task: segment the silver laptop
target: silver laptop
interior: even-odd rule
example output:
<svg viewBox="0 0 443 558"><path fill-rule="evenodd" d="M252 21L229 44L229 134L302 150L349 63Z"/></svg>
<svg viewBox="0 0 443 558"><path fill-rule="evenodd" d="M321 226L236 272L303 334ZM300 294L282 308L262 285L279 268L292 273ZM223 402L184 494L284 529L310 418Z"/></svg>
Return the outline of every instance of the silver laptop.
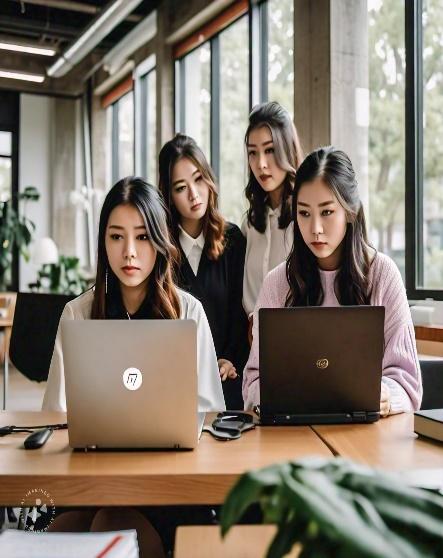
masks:
<svg viewBox="0 0 443 558"><path fill-rule="evenodd" d="M190 449L196 447L202 416L198 420L197 369L197 338L196 325L193 320L86 320L61 322L62 341L65 374L69 443L72 448L157 448Z"/></svg>
<svg viewBox="0 0 443 558"><path fill-rule="evenodd" d="M308 424L366 422L373 422L379 419L382 362L384 347L384 307L368 306L344 306L340 307L305 307L259 310L260 408L261 424Z"/></svg>

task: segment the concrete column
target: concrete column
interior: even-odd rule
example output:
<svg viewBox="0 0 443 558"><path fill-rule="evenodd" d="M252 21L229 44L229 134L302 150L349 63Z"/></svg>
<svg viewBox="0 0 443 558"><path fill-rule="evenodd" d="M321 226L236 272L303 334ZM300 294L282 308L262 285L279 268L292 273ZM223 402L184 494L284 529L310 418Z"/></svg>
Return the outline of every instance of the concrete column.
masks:
<svg viewBox="0 0 443 558"><path fill-rule="evenodd" d="M51 100L53 109L52 114L52 154L51 158L52 164L52 225L53 237L61 254L69 256L76 255L76 237L75 233L76 219L76 209L70 200L70 194L76 187L76 160L75 156L76 142L76 101L69 99L54 98Z"/></svg>
<svg viewBox="0 0 443 558"><path fill-rule="evenodd" d="M331 26L331 143L345 151L349 156L356 172L360 191L367 218L369 208L368 195L368 136L369 116L368 63L368 31L367 0L334 0L330 2Z"/></svg>
<svg viewBox="0 0 443 558"><path fill-rule="evenodd" d="M307 154L316 147L331 143L331 75L330 52L331 37L330 18L330 8L331 0L294 0L294 120L299 133L303 148Z"/></svg>
<svg viewBox="0 0 443 558"><path fill-rule="evenodd" d="M157 118L156 134L157 142L157 152L159 152L163 144L167 141L171 139L174 133L174 63L172 49L171 45L166 44L165 39L169 32L170 2L167 1L160 4L157 12L158 16L157 22L156 73L156 80L157 102L156 110Z"/></svg>

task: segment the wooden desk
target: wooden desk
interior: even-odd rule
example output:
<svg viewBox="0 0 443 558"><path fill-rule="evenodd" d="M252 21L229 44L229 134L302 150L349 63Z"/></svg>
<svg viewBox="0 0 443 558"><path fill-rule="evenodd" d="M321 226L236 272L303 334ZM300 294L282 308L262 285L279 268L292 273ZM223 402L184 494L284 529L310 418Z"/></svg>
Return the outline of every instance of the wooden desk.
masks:
<svg viewBox="0 0 443 558"><path fill-rule="evenodd" d="M276 532L276 525L237 525L231 528L225 539L221 539L220 526L211 525L209 526L182 526L177 528L174 552L174 558L207 558L209 554L211 558L256 558L264 555L264 550L268 548ZM289 554L285 554L285 558L298 558L301 548L296 544Z"/></svg>
<svg viewBox="0 0 443 558"><path fill-rule="evenodd" d="M413 413L390 416L370 425L335 425L313 426L314 431L325 441L335 454L378 468L393 471L401 471L415 469L423 469L442 468L443 473L443 444L420 438L413 431Z"/></svg>
<svg viewBox="0 0 443 558"><path fill-rule="evenodd" d="M273 463L313 455L331 458L332 454L310 427L267 427L244 433L241 439L222 443L203 433L197 450L182 452L151 451L117 452L73 452L68 445L67 431L56 431L44 447L38 450L24 450L22 446L25 434L15 434L0 438L0 505L19 505L25 493L30 489L39 488L46 490L53 498L55 506L92 505L221 504L230 489L241 474L248 470L263 467ZM0 426L67 422L65 413L0 412Z"/></svg>

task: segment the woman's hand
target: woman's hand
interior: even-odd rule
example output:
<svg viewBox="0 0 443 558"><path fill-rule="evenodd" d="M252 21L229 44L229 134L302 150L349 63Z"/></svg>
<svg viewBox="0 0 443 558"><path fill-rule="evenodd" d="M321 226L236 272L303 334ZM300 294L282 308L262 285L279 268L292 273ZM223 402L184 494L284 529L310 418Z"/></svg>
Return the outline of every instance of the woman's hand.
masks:
<svg viewBox="0 0 443 558"><path fill-rule="evenodd" d="M237 379L238 375L234 366L230 361L226 359L220 358L218 361L219 370L220 376L222 381L224 381L228 378L233 379Z"/></svg>
<svg viewBox="0 0 443 558"><path fill-rule="evenodd" d="M388 386L382 382L381 385L380 411L380 413L381 417L385 417L389 415L390 410L391 406L390 397L390 391Z"/></svg>

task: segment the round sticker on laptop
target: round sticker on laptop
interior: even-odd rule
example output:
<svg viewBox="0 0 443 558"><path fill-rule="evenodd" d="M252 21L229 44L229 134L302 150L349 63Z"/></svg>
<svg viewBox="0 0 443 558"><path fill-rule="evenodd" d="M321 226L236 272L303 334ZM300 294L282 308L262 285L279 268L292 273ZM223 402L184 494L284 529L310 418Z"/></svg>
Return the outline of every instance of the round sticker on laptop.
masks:
<svg viewBox="0 0 443 558"><path fill-rule="evenodd" d="M142 384L142 374L140 370L136 368L132 367L125 370L123 374L123 384L127 389L132 391L139 389Z"/></svg>

